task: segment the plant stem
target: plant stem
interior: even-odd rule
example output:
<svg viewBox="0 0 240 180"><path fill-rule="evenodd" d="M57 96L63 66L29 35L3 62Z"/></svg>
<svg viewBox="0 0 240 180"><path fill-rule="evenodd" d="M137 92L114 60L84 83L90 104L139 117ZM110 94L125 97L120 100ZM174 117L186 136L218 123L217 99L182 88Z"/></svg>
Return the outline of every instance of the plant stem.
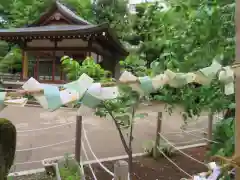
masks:
<svg viewBox="0 0 240 180"><path fill-rule="evenodd" d="M132 147L133 135L132 135L133 133L134 119L136 111L136 109L138 105L139 101L137 101L133 107L132 112L131 122L130 126L129 141L129 147L128 145L129 152L128 156L129 160L129 180L133 179L132 178L133 172L133 164L132 151Z"/></svg>
<svg viewBox="0 0 240 180"><path fill-rule="evenodd" d="M129 149L127 145L127 143L122 133L120 126L117 122L117 121L111 111L109 111L107 107L104 105L109 114L112 118L118 131L119 135L125 150L128 155L129 153Z"/></svg>

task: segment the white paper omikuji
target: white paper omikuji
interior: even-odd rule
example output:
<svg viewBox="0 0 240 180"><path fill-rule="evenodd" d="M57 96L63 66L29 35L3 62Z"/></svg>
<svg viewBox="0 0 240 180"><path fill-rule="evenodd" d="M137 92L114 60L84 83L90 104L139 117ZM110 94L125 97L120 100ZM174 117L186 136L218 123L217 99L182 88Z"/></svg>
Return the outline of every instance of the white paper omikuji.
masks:
<svg viewBox="0 0 240 180"><path fill-rule="evenodd" d="M126 71L124 71L121 76L120 75L119 81L125 83L123 82L127 82L132 81L130 82L136 81L139 79L130 72ZM135 83L131 84L128 85L133 89L131 90L133 90L138 92L141 96L145 94L144 93L142 89L140 88L139 84Z"/></svg>
<svg viewBox="0 0 240 180"><path fill-rule="evenodd" d="M87 92L93 96L95 97L99 97L100 99L101 95L101 91L102 87L101 88L101 83L94 83L88 88Z"/></svg>
<svg viewBox="0 0 240 180"><path fill-rule="evenodd" d="M209 169L213 170L214 169L218 166L217 165L215 162L212 162L208 163L208 165Z"/></svg>
<svg viewBox="0 0 240 180"><path fill-rule="evenodd" d="M187 83L193 83L194 82L196 78L196 74L192 73L188 73L185 75Z"/></svg>
<svg viewBox="0 0 240 180"><path fill-rule="evenodd" d="M161 74L159 75L158 75L152 78L152 84L154 88L154 89L158 89L162 87L166 84L168 83L169 79L169 77L165 74Z"/></svg>
<svg viewBox="0 0 240 180"><path fill-rule="evenodd" d="M207 180L205 177L195 176L193 176L193 180Z"/></svg>
<svg viewBox="0 0 240 180"><path fill-rule="evenodd" d="M117 98L119 94L119 91L117 86L113 86L115 87L105 87L101 88L101 100L109 100Z"/></svg>
<svg viewBox="0 0 240 180"><path fill-rule="evenodd" d="M174 72L170 70L167 70L163 73L168 76L169 80L171 80L175 78L176 77L176 73L174 73Z"/></svg>
<svg viewBox="0 0 240 180"><path fill-rule="evenodd" d="M89 87L93 84L94 80L86 74L84 72L79 78L77 81L74 81L70 83L63 85L63 86L71 91L74 91L78 93L79 98L81 98L85 93Z"/></svg>
<svg viewBox="0 0 240 180"><path fill-rule="evenodd" d="M29 90L34 90L43 89L43 87L38 81L31 77L27 82L26 81L22 87L23 89L28 91ZM40 104L44 109L47 109L48 107L48 103L45 96L43 95L45 94L36 94L32 96L34 96L34 97Z"/></svg>
<svg viewBox="0 0 240 180"><path fill-rule="evenodd" d="M65 105L76 101L80 98L79 97L77 92L70 91L67 89L60 91L60 97L63 105Z"/></svg>
<svg viewBox="0 0 240 180"><path fill-rule="evenodd" d="M121 82L138 81L137 80L138 78L131 73L132 72L124 71L120 77L119 80Z"/></svg>
<svg viewBox="0 0 240 180"><path fill-rule="evenodd" d="M227 83L229 84L225 84L224 89L225 95L229 95L234 94L234 83Z"/></svg>

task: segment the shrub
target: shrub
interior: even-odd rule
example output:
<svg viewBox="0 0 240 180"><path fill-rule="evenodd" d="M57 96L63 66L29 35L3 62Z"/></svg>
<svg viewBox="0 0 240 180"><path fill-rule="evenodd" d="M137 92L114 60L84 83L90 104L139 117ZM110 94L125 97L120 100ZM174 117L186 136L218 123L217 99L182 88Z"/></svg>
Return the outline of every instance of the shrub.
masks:
<svg viewBox="0 0 240 180"><path fill-rule="evenodd" d="M2 118L0 118L0 179L3 180L7 180L7 176L10 169L13 163L16 149L16 129L12 122L6 119Z"/></svg>

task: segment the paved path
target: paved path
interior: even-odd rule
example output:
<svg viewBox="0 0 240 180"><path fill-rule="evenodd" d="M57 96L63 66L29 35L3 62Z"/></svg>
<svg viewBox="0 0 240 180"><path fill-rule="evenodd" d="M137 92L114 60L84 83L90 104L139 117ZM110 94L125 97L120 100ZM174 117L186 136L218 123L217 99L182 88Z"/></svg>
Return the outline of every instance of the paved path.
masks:
<svg viewBox="0 0 240 180"><path fill-rule="evenodd" d="M17 152L15 160L15 165L13 169L15 171L19 171L38 168L42 168L40 161L46 158L61 156L67 153L74 153L74 141L50 147L40 148L42 149L26 150L26 149L58 143L74 139L75 133L75 121L76 111L65 109L60 109L54 112L48 112L42 108L32 107L26 107L22 108L18 107L8 107L0 113L1 117L5 117L12 121L16 126L18 131L17 144ZM83 119L85 128L87 132L92 147L98 158L103 158L122 155L126 155L120 141L118 134L111 119L102 119L95 116L88 116ZM139 153L144 151L144 147L147 147L150 143L150 141L155 139L157 111L163 110L163 106L153 108L153 107L139 109L140 112L147 112L148 116L143 119L136 119L134 130L134 140L133 145L134 153ZM182 134L171 134L170 132L180 131L180 128L183 124L182 118L179 114L179 110L175 110L171 116L167 113L163 112L163 125L162 130L169 140L175 143L179 143L192 140L197 138L190 135ZM203 116L196 121L193 121L193 125L189 125L187 129L202 128L206 128L207 122L207 116ZM44 128L61 125L68 123L72 123L72 124L41 131L22 132L31 129L35 129ZM93 157L87 148L87 150L91 161ZM203 132L199 132L195 135L203 136Z"/></svg>

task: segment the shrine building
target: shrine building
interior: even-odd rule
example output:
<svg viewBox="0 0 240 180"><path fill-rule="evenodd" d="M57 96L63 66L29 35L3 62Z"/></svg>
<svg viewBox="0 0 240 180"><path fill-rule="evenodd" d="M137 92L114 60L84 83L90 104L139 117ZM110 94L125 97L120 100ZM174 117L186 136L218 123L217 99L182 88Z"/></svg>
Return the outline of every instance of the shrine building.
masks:
<svg viewBox="0 0 240 180"><path fill-rule="evenodd" d="M128 54L128 53L118 39L115 33L110 29L108 24L94 25L75 14L75 13L59 2L55 1L46 13L45 12L42 16L29 26L21 28L0 29L0 40L19 45L22 51L22 72L7 79L6 77L2 77L4 84L9 84L6 86L21 85L31 77L33 77L41 83L62 84L68 81L66 75L63 71L60 60L65 54L80 62L84 60L88 56L92 56L97 64L98 63L106 70L110 71L113 77L118 78L120 75L120 71L119 60L124 60Z"/></svg>

